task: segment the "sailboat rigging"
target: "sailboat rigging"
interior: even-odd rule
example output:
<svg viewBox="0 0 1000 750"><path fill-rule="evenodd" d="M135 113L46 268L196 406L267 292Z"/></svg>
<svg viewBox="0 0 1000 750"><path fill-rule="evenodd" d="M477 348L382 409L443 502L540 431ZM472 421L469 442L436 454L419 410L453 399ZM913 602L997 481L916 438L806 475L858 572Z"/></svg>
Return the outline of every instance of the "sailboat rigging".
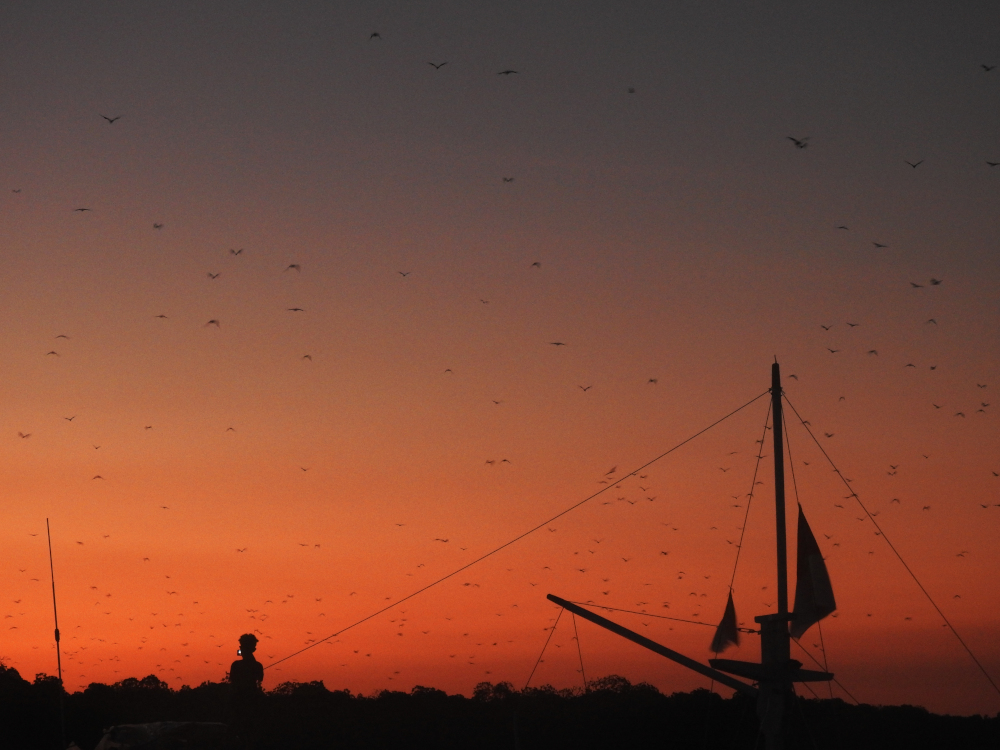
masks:
<svg viewBox="0 0 1000 750"><path fill-rule="evenodd" d="M828 574L817 544L799 505L796 568L797 575L794 611L788 609L787 549L784 480L784 448L780 367L776 361L771 368L771 399L775 492L777 603L777 612L754 617L760 629L748 631L761 637L761 661L754 662L714 658L706 665L655 642L584 608L551 594L547 598L570 612L733 689L756 697L758 715L767 750L783 750L787 709L794 695L792 685L796 682L830 682L834 676L828 672L803 669L801 662L791 658L790 644L811 626L833 612L836 606ZM717 653L738 642L739 634L731 589L725 611L712 642L712 650ZM736 677L740 677L753 681L748 683Z"/></svg>

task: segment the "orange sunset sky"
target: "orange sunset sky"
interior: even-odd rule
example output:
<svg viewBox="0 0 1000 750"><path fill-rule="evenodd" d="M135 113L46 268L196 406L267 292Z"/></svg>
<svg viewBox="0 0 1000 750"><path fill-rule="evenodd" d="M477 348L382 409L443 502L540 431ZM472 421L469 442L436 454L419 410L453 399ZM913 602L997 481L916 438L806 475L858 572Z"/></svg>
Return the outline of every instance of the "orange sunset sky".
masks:
<svg viewBox="0 0 1000 750"><path fill-rule="evenodd" d="M545 594L639 612L606 615L672 648L707 661L711 627L722 617L750 489L756 490L732 592L741 623L774 609L773 467L768 446L752 484L769 403L762 399L632 477L630 473L765 391L777 356L787 395L897 550L994 681L1000 681L1000 491L998 259L1000 171L1000 9L993 3L668 3L581 2L32 3L0 6L0 333L2 337L0 658L27 678L56 671L45 520L50 518L66 688L155 674L174 687L224 679L242 632L257 632L266 666L385 608L385 612L267 670L265 688L293 679L364 692L426 685L469 695L479 681L526 683L558 611ZM1000 698L789 411L786 417L796 491L826 558L840 609L821 628L835 696L965 714L1000 711ZM708 680L580 620L579 643L588 679L614 673L670 691L708 687ZM571 618L562 617L531 685L583 686ZM542 523L541 529L413 598L395 603ZM757 660L757 636L747 635L731 658ZM823 662L816 626L801 643ZM788 471L790 544L794 544L794 490ZM549 524L543 523L601 489L605 492Z"/></svg>

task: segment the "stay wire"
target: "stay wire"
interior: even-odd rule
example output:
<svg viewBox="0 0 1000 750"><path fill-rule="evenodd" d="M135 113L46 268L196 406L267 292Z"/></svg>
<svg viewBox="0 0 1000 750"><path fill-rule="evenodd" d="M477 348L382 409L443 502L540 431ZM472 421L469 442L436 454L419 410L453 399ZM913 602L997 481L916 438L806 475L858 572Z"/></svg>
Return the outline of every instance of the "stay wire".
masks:
<svg viewBox="0 0 1000 750"><path fill-rule="evenodd" d="M788 462L793 484L793 490L799 511L801 512L801 503L797 487L797 482L794 467L794 463L790 441L790 432L787 427L787 422L783 412L782 415L783 428L785 444L788 454ZM829 672L828 659L822 632L821 620L816 623L819 632L821 653L823 657L823 667L824 671ZM830 698L833 699L832 686L832 682L827 682L830 693ZM814 696L817 695L810 689Z"/></svg>
<svg viewBox="0 0 1000 750"><path fill-rule="evenodd" d="M747 505L741 529L741 533L738 545L729 587L729 593L731 597L739 560L744 540L750 510L755 491L757 477L762 459L767 430L767 426L771 413L771 400L769 400L764 422L764 426L751 483L750 491L747 496ZM710 691L714 692L714 678L711 679ZM717 659L719 651L713 653Z"/></svg>
<svg viewBox="0 0 1000 750"><path fill-rule="evenodd" d="M521 540L611 489L622 481L639 473L749 406L771 391L764 392L652 459L625 475L619 480L601 489L489 552L407 595L401 599L374 612L332 634L265 666L264 669L268 669L317 646L411 599L449 579Z"/></svg>
<svg viewBox="0 0 1000 750"><path fill-rule="evenodd" d="M803 646L799 639L792 638L791 641L797 645L803 652L807 656L819 667L823 668L824 671L828 671L805 646ZM860 703L835 677L831 682L837 685L856 705L860 705Z"/></svg>
<svg viewBox="0 0 1000 750"><path fill-rule="evenodd" d="M883 530L846 479L797 411L786 395L785 400L840 479L850 491L849 497L853 497L907 572L969 656L996 692L1000 695L1000 688L960 635L906 562L900 553L885 534Z"/></svg>
<svg viewBox="0 0 1000 750"><path fill-rule="evenodd" d="M623 609L601 605L591 602L584 602L570 601L570 603L597 608L607 611L614 611L639 615L649 617L674 621L685 623L711 627L717 627L709 623L666 616L637 611Z"/></svg>
<svg viewBox="0 0 1000 750"><path fill-rule="evenodd" d="M802 683L803 687L816 699L818 700L820 699L817 693L810 687L809 683ZM793 682L793 692L794 690L794 684Z"/></svg>
<svg viewBox="0 0 1000 750"><path fill-rule="evenodd" d="M825 642L823 634L821 621L817 621L817 626L820 642L820 646L823 656L823 663L824 671L829 672L827 651L826 653ZM832 680L828 685L831 700L833 699Z"/></svg>
<svg viewBox="0 0 1000 750"><path fill-rule="evenodd" d="M740 538L729 587L730 593L732 592L746 529L750 509L755 491L756 481L763 456L764 444L767 432L767 427L771 412L771 403L769 400L767 412L764 421L764 427L751 484L751 489L747 497L747 506L742 526Z"/></svg>
<svg viewBox="0 0 1000 750"><path fill-rule="evenodd" d="M577 626L575 617L575 613L571 613L574 630L574 637L577 643L579 660L580 662L581 672L585 693L589 691L589 686L586 678L582 656L582 651L578 634Z"/></svg>
<svg viewBox="0 0 1000 750"><path fill-rule="evenodd" d="M549 630L549 634L537 660L525 684L524 690L526 690L537 668L541 661L558 624L560 618L565 609L561 607L554 624Z"/></svg>

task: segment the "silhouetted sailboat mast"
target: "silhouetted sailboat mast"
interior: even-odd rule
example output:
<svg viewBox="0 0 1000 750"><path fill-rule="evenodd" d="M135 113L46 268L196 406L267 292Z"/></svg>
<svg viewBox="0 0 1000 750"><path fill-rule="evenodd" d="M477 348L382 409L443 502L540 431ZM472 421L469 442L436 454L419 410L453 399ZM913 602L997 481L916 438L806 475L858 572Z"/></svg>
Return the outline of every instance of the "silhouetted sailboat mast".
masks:
<svg viewBox="0 0 1000 750"><path fill-rule="evenodd" d="M791 638L798 635L836 609L827 572L817 545L800 507L798 521L797 585L794 613L788 610L787 548L784 479L782 396L779 365L776 361L771 368L772 425L775 486L778 610L774 613L754 617L761 640L761 658L760 663L716 658L705 665L561 598L550 594L547 598L575 614L733 689L756 697L761 732L764 736L767 750L783 750L785 743L785 719L788 706L794 695L792 685L796 682L831 681L832 673L802 669L802 663L790 657ZM719 652L739 639L731 590L727 607L712 644L713 651ZM752 680L756 686L735 678L731 675Z"/></svg>

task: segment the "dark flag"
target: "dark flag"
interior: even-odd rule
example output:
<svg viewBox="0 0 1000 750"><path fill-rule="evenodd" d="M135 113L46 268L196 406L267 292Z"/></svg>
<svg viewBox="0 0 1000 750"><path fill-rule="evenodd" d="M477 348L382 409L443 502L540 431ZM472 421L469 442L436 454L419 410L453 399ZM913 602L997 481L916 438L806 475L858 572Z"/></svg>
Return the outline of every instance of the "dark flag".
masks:
<svg viewBox="0 0 1000 750"><path fill-rule="evenodd" d="M797 540L797 578L794 605L794 618L791 623L790 632L793 638L800 638L811 626L835 611L836 605L829 576L820 550L803 513L799 505Z"/></svg>
<svg viewBox="0 0 1000 750"><path fill-rule="evenodd" d="M731 591L730 591L726 608L722 620L718 626L714 637L709 648L716 654L722 652L731 645L739 645L739 636L734 604Z"/></svg>

